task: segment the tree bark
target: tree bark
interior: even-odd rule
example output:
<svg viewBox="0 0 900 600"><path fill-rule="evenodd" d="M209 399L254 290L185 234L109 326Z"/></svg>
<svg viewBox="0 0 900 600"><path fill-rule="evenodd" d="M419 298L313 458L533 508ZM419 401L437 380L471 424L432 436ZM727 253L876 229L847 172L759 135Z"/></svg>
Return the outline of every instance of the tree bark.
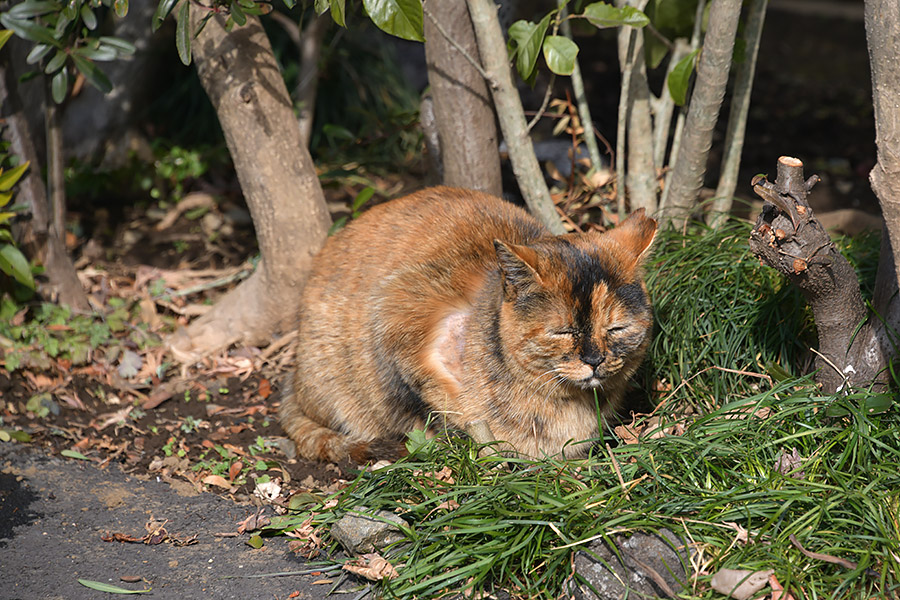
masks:
<svg viewBox="0 0 900 600"><path fill-rule="evenodd" d="M807 200L807 193L818 180L815 175L804 182L802 162L794 158L781 157L778 162L777 179L773 185L760 176L753 180L754 190L766 203L750 236L750 249L765 263L786 276L801 292L813 311L819 343L816 380L827 393L847 391L849 387L866 386L876 381L882 382L886 375L884 368L889 351L878 332L879 324L869 319L854 269L833 244L828 234L816 219Z"/></svg>
<svg viewBox="0 0 900 600"><path fill-rule="evenodd" d="M492 102L486 81L447 38L453 39L469 56L478 56L478 47L468 9L464 2L448 2L444 0L426 0L424 6L429 15L425 20L425 51L436 127L438 133L443 182L448 185L480 190L499 196L502 192L498 134ZM441 32L434 21L440 24Z"/></svg>
<svg viewBox="0 0 900 600"><path fill-rule="evenodd" d="M686 222L696 205L698 194L702 186L714 129L726 89L741 6L741 0L716 0L710 4L708 27L698 65L695 84L689 107L683 135L671 179L666 204L662 210L662 217L672 222L679 228Z"/></svg>
<svg viewBox="0 0 900 600"><path fill-rule="evenodd" d="M880 202L890 245L894 249L900 249L900 119L897 114L900 103L900 22L900 4L895 0L865 0L865 21L871 68L876 131L877 163L869 175L871 186ZM900 280L900 252L893 252L894 282ZM883 283L879 277L878 286Z"/></svg>
<svg viewBox="0 0 900 600"><path fill-rule="evenodd" d="M214 15L193 42L193 55L199 77L217 113L242 189L253 219L262 258L252 276L218 301L213 309L170 340L170 346L179 360L190 361L234 343L260 344L270 340L272 335L293 326L299 295L314 256L324 243L331 221L311 157L302 142L290 99L267 37L258 19L250 16L245 26L226 31L224 15ZM190 9L191 31L196 32L207 10L192 3Z"/></svg>
<svg viewBox="0 0 900 600"><path fill-rule="evenodd" d="M508 147L513 169L526 203L532 214L542 222L553 234L562 234L566 231L552 201L530 139L520 97L513 83L507 56L507 50L500 27L495 6L490 0L466 0L478 42L479 52L488 80L503 135Z"/></svg>
<svg viewBox="0 0 900 600"><path fill-rule="evenodd" d="M53 232L51 225L51 214L45 186L40 177L40 165L33 141L29 124L16 88L17 76L6 62L8 54L0 63L0 96L3 100L2 116L6 124L4 136L10 143L10 153L30 163L31 167L18 185L15 203L27 205L26 219L14 224L13 233L17 243L28 257L43 265L48 284L38 290L49 299L79 311L88 312L91 307L61 237Z"/></svg>
<svg viewBox="0 0 900 600"><path fill-rule="evenodd" d="M620 61L624 73L626 60L631 60L631 74L628 81L629 89L627 107L620 107L620 113L625 109L627 116L627 175L626 179L630 209L644 208L650 215L657 211L658 185L653 159L653 129L651 116L650 95L644 52L644 30L630 27L622 27L618 37ZM643 11L647 1L641 0L636 2L618 2L618 6L631 5ZM634 41L629 56L630 39Z"/></svg>
<svg viewBox="0 0 900 600"><path fill-rule="evenodd" d="M731 209L737 181L745 135L747 116L749 111L753 81L768 0L753 0L749 5L745 28L745 60L737 66L733 93L726 133L725 148L720 171L720 176L712 208L707 221L713 227L719 227L725 222Z"/></svg>

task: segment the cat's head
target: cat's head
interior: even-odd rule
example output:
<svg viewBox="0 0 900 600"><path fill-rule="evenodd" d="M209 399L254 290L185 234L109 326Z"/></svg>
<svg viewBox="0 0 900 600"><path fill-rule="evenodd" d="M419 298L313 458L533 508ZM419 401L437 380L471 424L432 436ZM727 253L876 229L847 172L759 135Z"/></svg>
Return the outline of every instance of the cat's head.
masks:
<svg viewBox="0 0 900 600"><path fill-rule="evenodd" d="M652 310L640 269L656 234L657 222L638 210L616 228L606 233L569 234L545 238L528 245L516 245L494 240L503 286L503 302L500 313L499 331L506 354L550 391L564 385L590 390L620 384L622 379L631 375L642 359L649 341L652 324Z"/></svg>

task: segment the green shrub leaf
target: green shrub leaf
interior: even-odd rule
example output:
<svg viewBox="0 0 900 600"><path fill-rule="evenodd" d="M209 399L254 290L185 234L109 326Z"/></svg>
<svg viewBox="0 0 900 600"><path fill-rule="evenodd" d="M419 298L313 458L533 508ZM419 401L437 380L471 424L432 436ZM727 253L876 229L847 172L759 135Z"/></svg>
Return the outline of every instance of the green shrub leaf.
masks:
<svg viewBox="0 0 900 600"><path fill-rule="evenodd" d="M89 4L86 3L82 5L80 13L84 24L88 29L93 31L97 26L98 22L95 14L91 9Z"/></svg>
<svg viewBox="0 0 900 600"><path fill-rule="evenodd" d="M588 5L585 9L583 15L591 24L598 28L604 28L624 26L643 27L649 24L649 18L641 11L631 6L624 6L620 8L615 7L604 2L598 2Z"/></svg>
<svg viewBox="0 0 900 600"><path fill-rule="evenodd" d="M117 16L121 18L126 17L128 10L128 0L114 0L113 5L114 10Z"/></svg>
<svg viewBox="0 0 900 600"><path fill-rule="evenodd" d="M51 79L51 94L55 103L60 104L64 101L68 91L68 74L67 69L63 68L58 71Z"/></svg>
<svg viewBox="0 0 900 600"><path fill-rule="evenodd" d="M332 18L336 24L342 27L346 27L345 8L345 0L331 0L330 5L331 14Z"/></svg>
<svg viewBox="0 0 900 600"><path fill-rule="evenodd" d="M20 20L10 17L8 13L0 14L0 21L4 26L13 31L20 37L30 41L55 47L55 48L63 49L63 44L55 38L52 30L26 21Z"/></svg>
<svg viewBox="0 0 900 600"><path fill-rule="evenodd" d="M564 36L552 35L545 38L543 45L543 52L544 58L550 70L557 75L571 75L574 70L576 58L579 50L578 46L570 39Z"/></svg>
<svg viewBox="0 0 900 600"><path fill-rule="evenodd" d="M2 48L8 40L12 37L14 31L8 30L0 30L0 48Z"/></svg>
<svg viewBox="0 0 900 600"><path fill-rule="evenodd" d="M29 166L30 162L25 162L4 172L0 169L0 191L4 192L8 191L17 183ZM4 204L0 204L1 207Z"/></svg>
<svg viewBox="0 0 900 600"><path fill-rule="evenodd" d="M160 0L156 10L152 18L152 31L156 32L171 12L178 0Z"/></svg>
<svg viewBox="0 0 900 600"><path fill-rule="evenodd" d="M189 9L190 3L186 0L182 2L177 19L176 34L176 45L180 59L184 65L190 65L191 61L191 41L190 28Z"/></svg>
<svg viewBox="0 0 900 600"><path fill-rule="evenodd" d="M424 42L423 25L423 8L420 0L363 0L363 4L367 13L377 27L390 34L407 40ZM333 13L334 15L334 2L331 3Z"/></svg>
<svg viewBox="0 0 900 600"><path fill-rule="evenodd" d="M10 244L5 244L0 247L0 270L10 276L23 285L33 290L35 286L32 274L27 261L23 254L14 246Z"/></svg>
<svg viewBox="0 0 900 600"><path fill-rule="evenodd" d="M509 40L508 45L511 56L515 54L517 71L522 79L527 80L532 74L547 30L553 13L549 13L537 24L523 20L513 23L508 30Z"/></svg>
<svg viewBox="0 0 900 600"><path fill-rule="evenodd" d="M59 11L61 7L60 3L50 0L27 0L11 7L6 13L16 19L27 19Z"/></svg>
<svg viewBox="0 0 900 600"><path fill-rule="evenodd" d="M112 90L112 84L105 74L90 60L73 52L71 56L77 69L83 74L89 83L105 94Z"/></svg>
<svg viewBox="0 0 900 600"><path fill-rule="evenodd" d="M677 63L670 73L668 79L668 88L671 96L677 105L681 106L685 104L691 76L693 72L696 57L699 52L699 48L686 56Z"/></svg>

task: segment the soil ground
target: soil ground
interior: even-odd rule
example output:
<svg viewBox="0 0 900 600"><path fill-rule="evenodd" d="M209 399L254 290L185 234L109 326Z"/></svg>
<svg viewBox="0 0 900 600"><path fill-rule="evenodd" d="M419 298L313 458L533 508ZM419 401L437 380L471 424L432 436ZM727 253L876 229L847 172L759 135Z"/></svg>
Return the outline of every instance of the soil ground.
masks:
<svg viewBox="0 0 900 600"><path fill-rule="evenodd" d="M279 376L289 362L289 338L275 341L271 349L243 348L215 357L190 372L159 369L165 359L159 347L136 344L134 330L116 333L114 347L101 348L84 364L47 356L10 374L0 369L0 414L3 428L29 432L30 442L0 442L0 598L70 599L107 597L78 583L79 577L135 589L152 588L151 596L165 598L322 598L331 587L322 575L224 579L228 576L307 570L306 559L292 553L285 538L269 538L258 551L247 545L248 533L237 534L239 523L257 512L256 482L267 477L281 486L281 501L297 490L337 491L353 475L354 465L324 465L286 459L277 442L282 433L275 420ZM795 154L824 179L811 198L828 208L856 207L872 211L875 205L865 179L875 155L865 36L861 19L829 18L772 10L767 20L745 151L746 176L738 192L749 195L747 183L752 173L772 171L779 154ZM196 222L181 218L162 233L153 229L162 217L134 208L93 229L105 233L73 242L82 258L82 276L91 294L105 305L110 298L121 298L137 307L156 280L178 294L141 316L157 323L149 328L151 335L185 322L222 288L193 293L189 290L240 272L253 234L239 206L217 205ZM156 544L102 540L113 535L143 538L151 521L165 521L166 541ZM138 376L123 368L126 349L139 357ZM176 280L174 273L211 269L203 278ZM235 232L212 241L205 227L221 230L223 222ZM122 582L122 576L139 578L137 583Z"/></svg>

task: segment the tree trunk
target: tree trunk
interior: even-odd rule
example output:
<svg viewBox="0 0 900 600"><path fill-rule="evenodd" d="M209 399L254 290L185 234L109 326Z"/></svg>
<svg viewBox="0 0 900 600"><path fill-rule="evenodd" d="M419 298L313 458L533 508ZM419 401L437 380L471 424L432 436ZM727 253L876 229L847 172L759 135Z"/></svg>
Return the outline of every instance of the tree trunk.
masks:
<svg viewBox="0 0 900 600"><path fill-rule="evenodd" d="M708 27L698 65L695 84L689 107L683 135L671 179L666 204L662 210L662 217L675 223L679 228L686 222L696 205L698 194L702 186L714 129L726 89L741 6L741 0L716 0L710 4Z"/></svg>
<svg viewBox="0 0 900 600"><path fill-rule="evenodd" d="M468 5L478 44L479 52L497 112L503 136L507 144L513 169L526 203L532 214L555 234L565 233L565 229L553 203L534 152L520 98L512 80L507 51L497 16L496 7L491 0L467 0Z"/></svg>
<svg viewBox="0 0 900 600"><path fill-rule="evenodd" d="M27 218L15 224L13 230L17 243L28 257L43 265L49 283L39 291L49 299L79 311L88 312L91 308L86 295L60 236L55 234L51 225L51 214L45 186L40 177L41 168L33 142L29 125L16 86L17 76L7 63L8 57L0 62L0 96L3 100L2 117L5 121L4 137L10 142L10 153L30 163L31 167L18 185L15 203L27 206Z"/></svg>
<svg viewBox="0 0 900 600"><path fill-rule="evenodd" d="M211 17L191 45L200 80L216 111L246 200L253 219L262 258L252 276L219 300L212 310L169 341L173 351L181 360L188 361L235 343L260 344L270 340L272 335L293 326L300 291L314 256L324 243L330 224L330 218L312 160L302 141L290 99L267 37L258 19L250 16L245 26L226 31L224 15ZM195 33L208 10L192 3L190 9L191 31Z"/></svg>
<svg viewBox="0 0 900 600"><path fill-rule="evenodd" d="M895 0L865 0L865 21L871 68L876 131L877 155L878 161L869 176L872 188L880 202L890 245L895 250L893 254L894 272L894 282L900 280L900 246L900 119L897 114L900 103L900 33L900 4ZM879 277L878 285L883 284Z"/></svg>
<svg viewBox="0 0 900 600"><path fill-rule="evenodd" d="M447 38L453 39L470 56L478 56L478 48L467 6L464 2L448 2L444 0L425 0L425 8L429 14L425 21L425 50L436 125L438 133L443 182L448 185L480 190L499 196L502 192L498 135L493 107L486 81ZM443 32L438 29L432 18L439 23Z"/></svg>
<svg viewBox="0 0 900 600"><path fill-rule="evenodd" d="M720 176L713 205L707 221L713 227L718 227L724 224L731 209L737 181L745 135L747 116L749 111L753 81L768 0L752 0L748 8L745 29L745 60L737 66L734 87L726 133L725 148L720 171Z"/></svg>
<svg viewBox="0 0 900 600"><path fill-rule="evenodd" d="M627 117L627 176L626 180L630 210L644 208L650 215L657 211L658 187L655 167L653 163L653 128L651 114L650 92L647 76L644 46L644 29L623 26L618 36L619 44L620 63L624 73L625 63L629 58L629 38L633 39L633 47L631 51L632 69L629 81L628 104L625 108ZM631 5L642 11L646 6L646 1L616 3L620 6Z"/></svg>
<svg viewBox="0 0 900 600"><path fill-rule="evenodd" d="M818 180L815 175L804 182L802 162L794 158L781 157L778 162L777 178L774 185L760 177L753 179L754 190L766 203L750 236L750 249L766 264L776 269L796 285L812 308L819 341L816 380L826 393L847 391L848 387L866 386L877 380L884 381L885 357L890 355L890 347L883 347L878 323L868 319L868 313L862 298L855 271L833 244L828 234L815 217L807 201L807 193Z"/></svg>

